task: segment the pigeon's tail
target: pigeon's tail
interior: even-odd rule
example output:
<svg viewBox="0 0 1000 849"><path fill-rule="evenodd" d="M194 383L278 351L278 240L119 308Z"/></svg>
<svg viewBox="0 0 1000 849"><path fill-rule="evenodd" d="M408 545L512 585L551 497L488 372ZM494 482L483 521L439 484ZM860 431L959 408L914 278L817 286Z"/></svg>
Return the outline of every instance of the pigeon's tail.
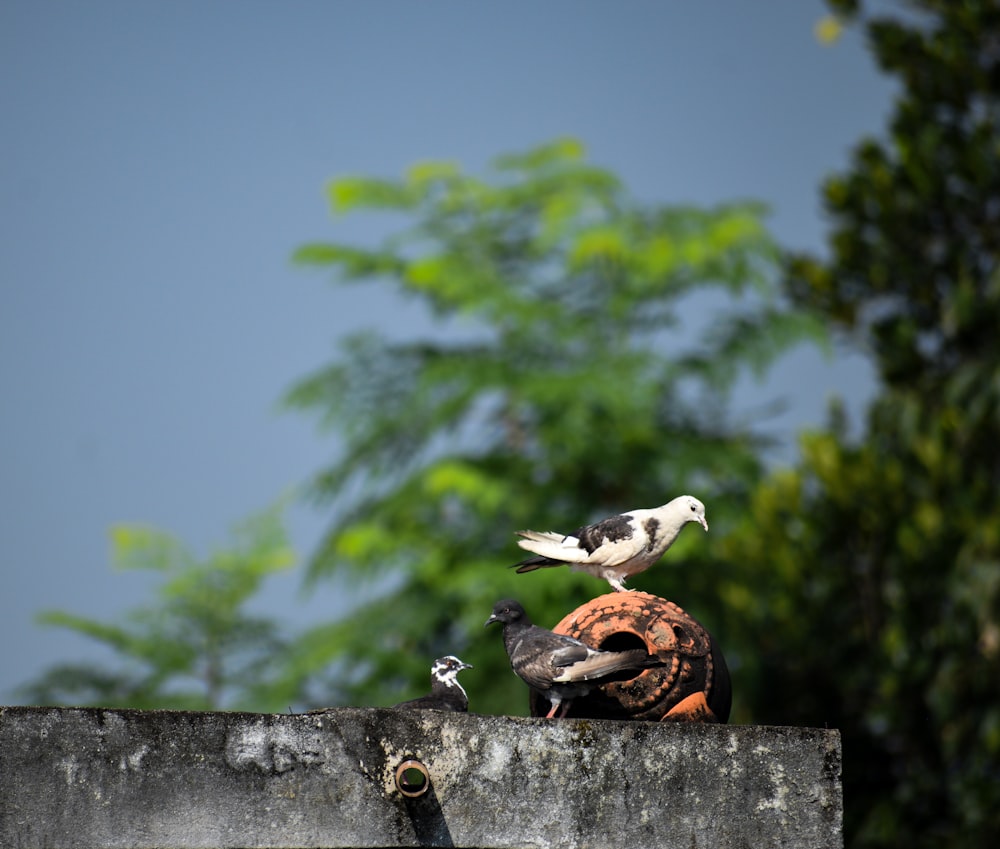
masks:
<svg viewBox="0 0 1000 849"><path fill-rule="evenodd" d="M667 663L655 654L650 654L642 649L624 651L622 654L631 654L633 658L632 662L636 662L641 669L665 666Z"/></svg>
<svg viewBox="0 0 1000 849"><path fill-rule="evenodd" d="M539 569L544 568L567 565L564 561L559 561L540 556L535 556L511 565L511 568L515 568L517 573L525 573Z"/></svg>
<svg viewBox="0 0 1000 849"><path fill-rule="evenodd" d="M555 682L590 681L602 679L611 679L626 680L637 675L646 668L666 665L655 655L648 654L643 648L617 652L595 652L585 660L579 661L566 668L565 672L553 679Z"/></svg>
<svg viewBox="0 0 1000 849"><path fill-rule="evenodd" d="M537 555L515 565L518 572L526 572L541 568L581 562L587 558L587 552L579 546L579 540L575 537L552 532L539 532L526 530L516 532L523 538L518 541L518 547Z"/></svg>

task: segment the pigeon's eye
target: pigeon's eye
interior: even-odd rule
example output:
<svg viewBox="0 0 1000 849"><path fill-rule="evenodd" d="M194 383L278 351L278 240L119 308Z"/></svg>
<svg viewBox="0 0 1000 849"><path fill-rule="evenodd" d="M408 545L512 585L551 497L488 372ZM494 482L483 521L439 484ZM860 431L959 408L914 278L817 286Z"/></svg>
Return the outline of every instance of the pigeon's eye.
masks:
<svg viewBox="0 0 1000 849"><path fill-rule="evenodd" d="M690 508L692 512L696 512L696 507L693 503L692 505L691 503Z"/></svg>

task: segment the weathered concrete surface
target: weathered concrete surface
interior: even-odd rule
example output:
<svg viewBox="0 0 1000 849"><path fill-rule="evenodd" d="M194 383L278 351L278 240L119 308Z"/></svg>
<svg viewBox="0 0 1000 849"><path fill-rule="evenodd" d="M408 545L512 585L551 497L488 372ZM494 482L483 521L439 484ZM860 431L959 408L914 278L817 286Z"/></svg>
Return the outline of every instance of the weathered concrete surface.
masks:
<svg viewBox="0 0 1000 849"><path fill-rule="evenodd" d="M305 715L277 715L0 707L0 847L131 847L388 847L413 846L518 847L713 847L841 847L840 739L836 731L794 728L515 718L350 708ZM395 768L406 756L421 759L431 774L431 791L416 800L402 797L392 781Z"/></svg>

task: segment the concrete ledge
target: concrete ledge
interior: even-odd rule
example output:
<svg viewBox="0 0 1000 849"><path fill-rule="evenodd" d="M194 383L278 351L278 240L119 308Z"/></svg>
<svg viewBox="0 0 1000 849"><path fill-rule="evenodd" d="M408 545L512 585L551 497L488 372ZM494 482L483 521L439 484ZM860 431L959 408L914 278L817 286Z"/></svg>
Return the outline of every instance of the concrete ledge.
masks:
<svg viewBox="0 0 1000 849"><path fill-rule="evenodd" d="M841 849L841 749L837 731L795 728L575 720L554 721L488 716L348 708L303 715L278 715L10 707L0 709L0 845L17 849L199 847L548 847L781 847ZM408 756L420 759L430 773L430 791L418 798L403 797L394 782L395 767Z"/></svg>

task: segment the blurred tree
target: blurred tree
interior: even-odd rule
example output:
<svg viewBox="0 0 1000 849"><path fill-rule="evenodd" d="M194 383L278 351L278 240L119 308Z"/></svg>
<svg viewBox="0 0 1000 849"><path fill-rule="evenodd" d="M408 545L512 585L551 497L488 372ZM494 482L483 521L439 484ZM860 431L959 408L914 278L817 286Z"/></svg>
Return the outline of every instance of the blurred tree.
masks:
<svg viewBox="0 0 1000 849"><path fill-rule="evenodd" d="M285 710L296 694L287 677L276 673L290 647L272 620L251 615L243 608L270 575L293 566L294 556L288 544L277 507L249 519L234 532L234 547L216 552L200 562L174 536L146 527L125 525L114 528L111 535L113 564L121 570L149 570L163 575L156 603L129 612L120 624L106 623L60 610L40 613L41 624L66 628L104 644L119 656L113 668L88 664L59 664L21 688L21 693L30 703L88 705L142 708ZM280 677L282 687L273 686Z"/></svg>
<svg viewBox="0 0 1000 849"><path fill-rule="evenodd" d="M779 255L761 222L763 210L755 204L732 204L709 210L641 204L629 199L613 175L584 161L579 143L567 139L496 161L493 181L479 180L446 163L418 164L401 180L346 178L331 183L330 198L335 213L380 212L393 228L375 247L322 243L301 247L297 260L334 269L338 282L388 285L421 302L438 322L431 333L399 340L372 332L351 339L341 359L301 381L289 394L289 404L317 415L344 438L342 455L315 480L315 494L333 507L334 521L310 567L313 581L337 575L381 590L349 616L312 633L309 655L291 664L293 678L325 657L333 663L327 683L334 702L385 703L425 687L431 658L453 652L476 665L466 676L474 712L525 714L527 693L510 671L498 636L481 630L495 600L519 596L536 621L550 626L576 605L608 589L592 578L554 569L519 577L506 568L521 555L512 532L521 527L566 529L620 510L657 505L687 491L705 498L713 534L684 533L667 559L689 564L682 582L668 564L635 580L635 586L664 594L682 584L689 595L675 600L707 616L718 632L727 630L715 586L718 574L710 543L745 509L748 493L760 475L763 440L748 422L732 423L727 400L735 379L748 372L762 374L775 357L803 338L820 339L819 324L783 306L775 294Z"/></svg>
<svg viewBox="0 0 1000 849"><path fill-rule="evenodd" d="M823 194L833 224L829 261L798 255L789 262L789 290L794 300L870 348L885 388L868 412L866 434L853 444L838 412L829 431L804 437L802 465L774 477L756 493L742 530L726 540L731 559L758 576L759 603L749 611L748 630L761 636L752 696L757 721L837 726L844 732L847 845L859 847L995 846L1000 838L1000 451L1000 97L1000 3L924 0L908 3L906 19L875 18L866 23L870 42L883 69L899 78L901 89L887 139L861 142L848 173L828 179ZM859 3L835 2L840 13L859 14Z"/></svg>

